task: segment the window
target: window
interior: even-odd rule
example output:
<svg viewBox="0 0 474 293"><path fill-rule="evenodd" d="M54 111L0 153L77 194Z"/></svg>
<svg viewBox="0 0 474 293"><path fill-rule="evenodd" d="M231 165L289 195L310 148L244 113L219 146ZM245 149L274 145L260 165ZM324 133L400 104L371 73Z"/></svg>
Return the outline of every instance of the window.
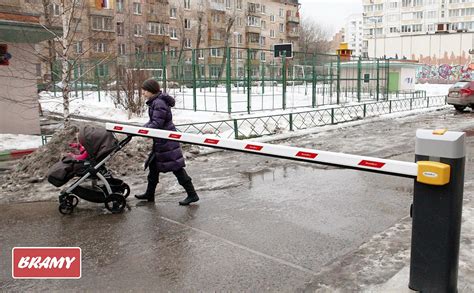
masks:
<svg viewBox="0 0 474 293"><path fill-rule="evenodd" d="M426 14L426 18L431 19L435 19L437 15L437 11L427 11Z"/></svg>
<svg viewBox="0 0 474 293"><path fill-rule="evenodd" d="M95 47L95 52L99 53L103 53L107 52L107 50L106 43L102 42L96 42Z"/></svg>
<svg viewBox="0 0 474 293"><path fill-rule="evenodd" d="M270 31L270 36L271 38L275 38L275 32L272 28Z"/></svg>
<svg viewBox="0 0 474 293"><path fill-rule="evenodd" d="M74 18L72 21L72 25L71 29L74 31L79 32L82 30L81 23L81 19Z"/></svg>
<svg viewBox="0 0 474 293"><path fill-rule="evenodd" d="M114 31L112 25L112 17L96 16L91 16L92 20L92 28L93 30L104 31Z"/></svg>
<svg viewBox="0 0 474 293"><path fill-rule="evenodd" d="M143 52L143 50L142 45L135 45L135 54L139 54Z"/></svg>
<svg viewBox="0 0 474 293"><path fill-rule="evenodd" d="M213 57L220 57L222 56L221 49L215 48L211 48L210 51L210 56Z"/></svg>
<svg viewBox="0 0 474 293"><path fill-rule="evenodd" d="M275 15L271 14L270 16L270 20L271 22L275 22Z"/></svg>
<svg viewBox="0 0 474 293"><path fill-rule="evenodd" d="M126 53L126 49L125 44L119 44L118 47L118 51L119 55L125 55Z"/></svg>
<svg viewBox="0 0 474 293"><path fill-rule="evenodd" d="M170 8L170 18L171 18L175 19L177 15L177 8L173 7L174 8Z"/></svg>
<svg viewBox="0 0 474 293"><path fill-rule="evenodd" d="M413 0L413 6L422 6L423 4L423 0Z"/></svg>
<svg viewBox="0 0 474 293"><path fill-rule="evenodd" d="M137 37L141 37L143 35L142 32L142 25L140 24L135 24L134 27L134 36Z"/></svg>
<svg viewBox="0 0 474 293"><path fill-rule="evenodd" d="M284 32L284 24L280 23L279 26L279 30L280 32Z"/></svg>
<svg viewBox="0 0 474 293"><path fill-rule="evenodd" d="M229 9L231 8L231 0L225 0L226 8Z"/></svg>
<svg viewBox="0 0 474 293"><path fill-rule="evenodd" d="M124 23L122 22L117 22L117 35L120 36L124 36Z"/></svg>
<svg viewBox="0 0 474 293"><path fill-rule="evenodd" d="M83 42L81 41L79 41L75 43L75 52L79 54L82 53L83 53Z"/></svg>
<svg viewBox="0 0 474 293"><path fill-rule="evenodd" d="M407 7L411 6L412 0L402 0L402 7Z"/></svg>
<svg viewBox="0 0 474 293"><path fill-rule="evenodd" d="M265 21L261 21L261 25L262 29L264 29L265 31L266 27L266 22Z"/></svg>
<svg viewBox="0 0 474 293"><path fill-rule="evenodd" d="M220 66L210 66L210 74L212 78L218 78L219 76L220 70Z"/></svg>
<svg viewBox="0 0 474 293"><path fill-rule="evenodd" d="M99 64L97 67L97 75L101 77L105 77L108 76L108 64Z"/></svg>
<svg viewBox="0 0 474 293"><path fill-rule="evenodd" d="M398 2L390 2L389 5L389 9L394 9L398 8Z"/></svg>
<svg viewBox="0 0 474 293"><path fill-rule="evenodd" d="M421 32L422 30L422 25L420 24L415 24L417 25L413 25L412 28L412 32Z"/></svg>
<svg viewBox="0 0 474 293"><path fill-rule="evenodd" d="M191 29L191 20L187 19L184 20L184 25L185 29L189 29L187 30Z"/></svg>
<svg viewBox="0 0 474 293"><path fill-rule="evenodd" d="M279 17L282 18L284 17L284 10L280 8L279 11Z"/></svg>
<svg viewBox="0 0 474 293"><path fill-rule="evenodd" d="M415 12L413 13L414 19L423 19L423 12L421 11L419 12Z"/></svg>
<svg viewBox="0 0 474 293"><path fill-rule="evenodd" d="M192 46L191 39L187 38L185 40L185 47L187 48L191 48Z"/></svg>
<svg viewBox="0 0 474 293"><path fill-rule="evenodd" d="M199 59L204 59L204 50L197 50L198 56L197 54L198 58Z"/></svg>
<svg viewBox="0 0 474 293"><path fill-rule="evenodd" d="M242 9L242 0L236 0L237 2L237 6L236 4L237 9Z"/></svg>
<svg viewBox="0 0 474 293"><path fill-rule="evenodd" d="M260 36L260 44L261 46L265 46L266 42L266 38L264 36Z"/></svg>
<svg viewBox="0 0 474 293"><path fill-rule="evenodd" d="M261 23L260 24L261 19L258 17L252 16L248 16L247 23L248 26L260 27Z"/></svg>
<svg viewBox="0 0 474 293"><path fill-rule="evenodd" d="M141 3L138 3L134 2L133 4L133 8L134 14L139 15L143 14L142 13L142 10Z"/></svg>
<svg viewBox="0 0 474 293"><path fill-rule="evenodd" d="M184 8L187 9L191 9L190 0L184 0Z"/></svg>
<svg viewBox="0 0 474 293"><path fill-rule="evenodd" d="M243 42L243 38L242 34L238 34L240 35L237 35L237 40L238 44L242 44Z"/></svg>
<svg viewBox="0 0 474 293"><path fill-rule="evenodd" d="M266 9L265 5L261 5L261 13L264 14L266 13Z"/></svg>
<svg viewBox="0 0 474 293"><path fill-rule="evenodd" d="M119 13L124 11L124 0L117 0L116 3L116 9L118 13L119 11Z"/></svg>
<svg viewBox="0 0 474 293"><path fill-rule="evenodd" d="M177 35L177 31L176 28L171 28L170 31L170 38L173 39L178 39Z"/></svg>
<svg viewBox="0 0 474 293"><path fill-rule="evenodd" d="M428 32L434 32L435 30L435 25L433 24L428 24L427 28Z"/></svg>
<svg viewBox="0 0 474 293"><path fill-rule="evenodd" d="M250 43L259 44L260 40L260 34L254 33L249 33L247 34L248 38L248 42Z"/></svg>
<svg viewBox="0 0 474 293"><path fill-rule="evenodd" d="M401 27L401 31L402 33L411 32L411 26L409 25L402 25Z"/></svg>
<svg viewBox="0 0 474 293"><path fill-rule="evenodd" d="M165 25L161 23L149 22L148 25L148 33L152 35L165 35L166 33L166 27Z"/></svg>
<svg viewBox="0 0 474 293"><path fill-rule="evenodd" d="M265 52L261 51L263 52L260 52L260 59L261 61L265 61L266 60L266 56Z"/></svg>
<svg viewBox="0 0 474 293"><path fill-rule="evenodd" d="M176 59L177 57L177 48L175 47L171 47L169 52L172 59Z"/></svg>
<svg viewBox="0 0 474 293"><path fill-rule="evenodd" d="M60 16L61 12L60 11L60 5L56 3L54 3L52 4L53 14L55 16Z"/></svg>
<svg viewBox="0 0 474 293"><path fill-rule="evenodd" d="M38 77L42 77L41 63L40 65L40 63L36 63L35 65L36 69L36 76Z"/></svg>

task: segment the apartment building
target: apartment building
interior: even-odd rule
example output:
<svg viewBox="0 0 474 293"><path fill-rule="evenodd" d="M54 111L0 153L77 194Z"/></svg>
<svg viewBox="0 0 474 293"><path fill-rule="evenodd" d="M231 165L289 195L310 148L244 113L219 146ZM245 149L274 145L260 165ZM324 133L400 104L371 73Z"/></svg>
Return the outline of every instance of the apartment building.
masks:
<svg viewBox="0 0 474 293"><path fill-rule="evenodd" d="M452 60L466 60L466 56L473 45L474 21L474 1L465 0L363 0L363 7L365 47L369 56L384 57L394 57L394 56L419 59L428 58L433 62L440 62L440 60L447 60L446 55Z"/></svg>
<svg viewBox="0 0 474 293"><path fill-rule="evenodd" d="M353 55L358 56L362 56L364 52L364 36L363 15L360 13L356 14L353 14L347 17L345 22L344 31L345 36L344 37L345 42L349 45L349 49L353 50Z"/></svg>

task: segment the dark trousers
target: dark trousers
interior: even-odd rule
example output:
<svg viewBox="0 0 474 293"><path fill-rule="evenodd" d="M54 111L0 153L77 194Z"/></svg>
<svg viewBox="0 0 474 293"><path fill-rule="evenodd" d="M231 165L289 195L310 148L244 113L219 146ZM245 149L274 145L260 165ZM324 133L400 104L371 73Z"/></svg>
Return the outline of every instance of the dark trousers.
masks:
<svg viewBox="0 0 474 293"><path fill-rule="evenodd" d="M192 183L192 179L187 173L184 168L182 168L176 171L173 171L173 173L177 179L179 184L184 188L188 195L195 195L196 193L194 187ZM154 196L157 185L159 182L159 172L156 165L153 160L149 165L149 173L147 178L148 180L147 194L150 196Z"/></svg>

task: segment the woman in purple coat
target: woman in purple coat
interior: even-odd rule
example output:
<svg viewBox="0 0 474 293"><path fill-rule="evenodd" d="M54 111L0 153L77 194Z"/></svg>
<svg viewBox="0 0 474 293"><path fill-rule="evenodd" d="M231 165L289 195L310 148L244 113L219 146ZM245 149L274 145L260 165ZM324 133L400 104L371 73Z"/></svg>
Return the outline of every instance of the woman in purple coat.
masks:
<svg viewBox="0 0 474 293"><path fill-rule="evenodd" d="M188 196L178 204L182 205L188 205L199 200L199 198L193 186L191 177L185 172L185 162L179 142L164 139L154 138L152 151L145 163L145 168L149 167L148 182L146 193L134 196L138 199L154 202L156 188L159 181L159 173L173 172L179 183L185 190ZM149 122L144 125L144 127L173 131L177 131L172 120L171 107L175 106L175 99L167 94L162 92L157 81L150 79L144 82L142 86L143 95L147 100L149 118Z"/></svg>

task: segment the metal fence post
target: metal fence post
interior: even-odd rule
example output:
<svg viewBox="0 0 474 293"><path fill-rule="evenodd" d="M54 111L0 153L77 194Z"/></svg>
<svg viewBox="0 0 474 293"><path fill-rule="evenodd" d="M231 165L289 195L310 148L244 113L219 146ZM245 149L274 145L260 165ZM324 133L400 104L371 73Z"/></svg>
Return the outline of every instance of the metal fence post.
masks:
<svg viewBox="0 0 474 293"><path fill-rule="evenodd" d="M427 98L427 108L429 108L429 104L431 104L429 102L430 100L428 96Z"/></svg>
<svg viewBox="0 0 474 293"><path fill-rule="evenodd" d="M316 69L316 55L313 55L312 66L312 106L313 108L316 107L317 100L316 99L316 88L317 84Z"/></svg>
<svg viewBox="0 0 474 293"><path fill-rule="evenodd" d="M363 107L363 116L365 119L366 115L366 105L364 102Z"/></svg>
<svg viewBox="0 0 474 293"><path fill-rule="evenodd" d="M237 119L235 119L233 120L234 124L234 135L235 139L238 139L239 138L238 133L238 123Z"/></svg>
<svg viewBox="0 0 474 293"><path fill-rule="evenodd" d="M196 49L192 49L192 74L193 92L193 110L196 111L197 111L197 90L196 69Z"/></svg>
<svg viewBox="0 0 474 293"><path fill-rule="evenodd" d="M247 111L249 115L251 111L251 53L252 51L249 47L247 50Z"/></svg>
<svg viewBox="0 0 474 293"><path fill-rule="evenodd" d="M289 115L290 130L291 131L293 131L293 115L291 112Z"/></svg>
<svg viewBox="0 0 474 293"><path fill-rule="evenodd" d="M167 59L166 51L162 51L162 66L163 74L162 72L163 86L164 90L167 91L167 62L166 57ZM193 60L195 60L194 57Z"/></svg>
<svg viewBox="0 0 474 293"><path fill-rule="evenodd" d="M379 101L380 85L380 73L379 69L380 69L379 59L377 59L377 63L376 64L377 68L376 70L377 74L376 89L376 100Z"/></svg>
<svg viewBox="0 0 474 293"><path fill-rule="evenodd" d="M231 114L232 112L231 99L232 101L231 92L232 91L231 84L231 72L232 74L231 67L231 49L232 48L228 47L226 49L226 57L227 55L226 62L226 83L227 97L228 109L228 113Z"/></svg>
<svg viewBox="0 0 474 293"><path fill-rule="evenodd" d="M282 84L283 82L282 89L282 109L285 110L286 108L286 103L287 79L287 75L286 52L283 52L282 55Z"/></svg>
<svg viewBox="0 0 474 293"><path fill-rule="evenodd" d="M361 57L359 57L357 64L357 98L359 103L361 100L361 76L362 72L361 63Z"/></svg>
<svg viewBox="0 0 474 293"><path fill-rule="evenodd" d="M393 101L389 100L389 113L393 112L392 111L392 102Z"/></svg>
<svg viewBox="0 0 474 293"><path fill-rule="evenodd" d="M414 194L412 212L412 232L409 288L421 292L457 292L457 286L461 222L463 196L465 161L465 132L446 132L446 130L418 130L416 135L415 160L419 166L418 177L414 184ZM437 165L439 172L428 169Z"/></svg>
<svg viewBox="0 0 474 293"><path fill-rule="evenodd" d="M335 119L334 118L334 114L335 116L334 112L334 108L331 108L331 124L334 124Z"/></svg>
<svg viewBox="0 0 474 293"><path fill-rule="evenodd" d="M336 82L337 100L337 104L340 104L340 87L341 69L341 64L340 55L337 55L337 78Z"/></svg>

